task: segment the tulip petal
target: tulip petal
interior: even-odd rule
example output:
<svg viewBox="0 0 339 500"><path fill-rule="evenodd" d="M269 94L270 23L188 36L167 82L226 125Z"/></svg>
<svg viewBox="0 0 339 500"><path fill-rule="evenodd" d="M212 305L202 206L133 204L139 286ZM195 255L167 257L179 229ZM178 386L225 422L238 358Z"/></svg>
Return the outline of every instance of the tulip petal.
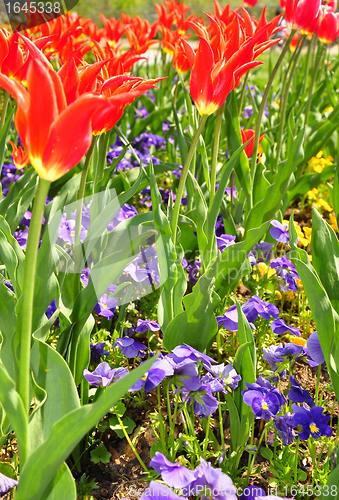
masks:
<svg viewBox="0 0 339 500"><path fill-rule="evenodd" d="M87 95L80 98L65 109L57 118L51 127L50 136L40 163L32 163L41 178L52 181L57 180L74 167L82 158L90 146L92 139L91 115L102 106L107 106L107 101L98 96Z"/></svg>
<svg viewBox="0 0 339 500"><path fill-rule="evenodd" d="M214 59L213 52L208 41L201 37L199 37L200 42L198 50L196 54L195 61L191 72L190 81L190 91L193 99L200 114L210 114L209 110L209 106L214 103L213 97L214 97L211 75L214 65Z"/></svg>
<svg viewBox="0 0 339 500"><path fill-rule="evenodd" d="M49 138L50 128L52 124L58 116L58 108L55 90L52 79L47 68L38 60L32 59L27 74L27 79L28 89L30 96L30 103L27 123L28 127L27 132L27 145L32 163L33 165L35 159L41 159Z"/></svg>

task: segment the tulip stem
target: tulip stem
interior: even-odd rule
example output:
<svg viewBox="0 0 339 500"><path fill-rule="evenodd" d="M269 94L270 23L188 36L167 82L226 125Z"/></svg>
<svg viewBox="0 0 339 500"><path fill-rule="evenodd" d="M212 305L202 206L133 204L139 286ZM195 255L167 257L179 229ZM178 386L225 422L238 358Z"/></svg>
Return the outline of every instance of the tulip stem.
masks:
<svg viewBox="0 0 339 500"><path fill-rule="evenodd" d="M178 221L180 208L181 204L181 200L184 193L185 186L189 168L196 149L199 138L207 120L208 115L202 115L198 128L195 133L193 137L192 142L185 161L181 175L176 195L176 198L173 210L171 223L172 239L175 246L176 243L177 225Z"/></svg>
<svg viewBox="0 0 339 500"><path fill-rule="evenodd" d="M147 473L149 472L148 468L146 466L139 455L129 436L121 418L117 414L117 419L128 443L136 457L144 471Z"/></svg>
<svg viewBox="0 0 339 500"><path fill-rule="evenodd" d="M298 47L291 59L287 73L289 73L286 84L281 97L281 118L278 135L276 156L273 170L276 171L278 165L282 147L282 142L284 130L285 120L289 94L293 78L301 52L302 47L307 36L303 35Z"/></svg>
<svg viewBox="0 0 339 500"><path fill-rule="evenodd" d="M5 90L4 100L1 112L0 121L0 133L2 132L6 119L8 105L10 98L10 94L6 91Z"/></svg>
<svg viewBox="0 0 339 500"><path fill-rule="evenodd" d="M290 43L295 33L295 30L292 30L290 35L286 42L284 47L276 64L270 76L269 80L265 89L263 97L260 106L256 123L254 142L252 158L251 165L251 171L252 181L255 177L258 148L259 144L260 132L261 126L265 108L268 98L268 96L274 81L276 75L289 48Z"/></svg>
<svg viewBox="0 0 339 500"><path fill-rule="evenodd" d="M74 284L74 297L76 297L80 290L80 280L82 256L81 240L81 225L82 221L83 199L84 198L86 182L90 164L90 161L93 153L97 138L97 136L94 136L90 147L87 152L84 166L81 177L80 185L77 198L76 221L75 227L74 242L74 261L75 265Z"/></svg>
<svg viewBox="0 0 339 500"><path fill-rule="evenodd" d="M310 88L309 89L308 98L308 102L307 107L305 113L305 128L307 127L312 101L312 96L319 70L321 60L325 50L325 46L322 44L319 48L313 72L313 76Z"/></svg>
<svg viewBox="0 0 339 500"><path fill-rule="evenodd" d="M243 105L245 94L246 88L248 83L249 73L248 71L245 76L241 93L240 98L238 111L240 116L243 106Z"/></svg>
<svg viewBox="0 0 339 500"><path fill-rule="evenodd" d="M43 215L45 207L45 202L51 182L39 177L39 182L37 192L35 198L28 236L25 259L23 277L23 289L21 315L20 342L19 382L19 393L23 402L26 413L28 415L30 404L29 396L30 382L30 359L33 313L34 292L38 250ZM27 449L20 455L21 468L26 460Z"/></svg>
<svg viewBox="0 0 339 500"><path fill-rule="evenodd" d="M212 205L215 194L216 178L216 173L218 156L220 139L223 114L224 113L225 101L219 109L216 120L215 132L213 148L212 157L211 171L210 192L210 206Z"/></svg>

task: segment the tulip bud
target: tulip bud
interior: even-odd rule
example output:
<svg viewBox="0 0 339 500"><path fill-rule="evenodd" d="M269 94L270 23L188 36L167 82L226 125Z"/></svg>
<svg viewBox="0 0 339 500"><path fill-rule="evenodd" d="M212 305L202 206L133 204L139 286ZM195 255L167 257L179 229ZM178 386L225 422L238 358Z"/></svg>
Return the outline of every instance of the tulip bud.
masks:
<svg viewBox="0 0 339 500"><path fill-rule="evenodd" d="M321 0L285 0L285 16L286 22L292 29L301 30L306 29L316 18L319 12L321 4Z"/></svg>
<svg viewBox="0 0 339 500"><path fill-rule="evenodd" d="M318 37L321 42L327 44L335 42L339 35L339 19L338 15L331 11L326 13L323 19L317 32Z"/></svg>
<svg viewBox="0 0 339 500"><path fill-rule="evenodd" d="M250 8L255 6L258 2L258 0L243 0L244 5L246 8Z"/></svg>

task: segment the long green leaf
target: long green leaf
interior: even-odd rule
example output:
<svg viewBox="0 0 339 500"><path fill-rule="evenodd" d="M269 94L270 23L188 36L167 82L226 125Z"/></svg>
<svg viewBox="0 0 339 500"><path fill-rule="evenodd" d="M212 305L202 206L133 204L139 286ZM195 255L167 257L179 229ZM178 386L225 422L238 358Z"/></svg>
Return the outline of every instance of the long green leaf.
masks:
<svg viewBox="0 0 339 500"><path fill-rule="evenodd" d="M54 425L50 434L43 444L34 451L25 464L20 476L20 480L16 495L16 500L45 500L43 494L49 483L55 475L62 464L65 461L84 435L92 429L109 410L113 406L114 406L130 387L138 381L141 377L150 367L157 357L154 357L142 365L132 371L127 375L106 389L97 401L93 404L86 405L73 411L65 416Z"/></svg>

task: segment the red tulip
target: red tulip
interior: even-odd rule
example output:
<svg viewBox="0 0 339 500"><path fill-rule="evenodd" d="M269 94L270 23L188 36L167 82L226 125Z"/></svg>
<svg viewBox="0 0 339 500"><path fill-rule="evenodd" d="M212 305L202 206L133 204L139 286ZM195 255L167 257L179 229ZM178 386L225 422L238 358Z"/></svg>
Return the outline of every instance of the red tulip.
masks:
<svg viewBox="0 0 339 500"><path fill-rule="evenodd" d="M258 2L258 0L243 0L244 5L246 8L249 7L254 7Z"/></svg>
<svg viewBox="0 0 339 500"><path fill-rule="evenodd" d="M248 158L252 157L254 144L255 131L252 129L242 130L241 128L242 141L244 145L248 141L252 138L251 142L246 146L244 150ZM263 139L265 135L265 134L262 134L259 140L259 144Z"/></svg>
<svg viewBox="0 0 339 500"><path fill-rule="evenodd" d="M9 140L8 142L10 143L13 149L13 161L17 169L21 169L27 166L30 162L30 161L27 150L23 151L20 145L18 148L13 142Z"/></svg>
<svg viewBox="0 0 339 500"><path fill-rule="evenodd" d="M57 180L74 167L82 158L91 144L92 136L91 118L95 110L108 104L101 97L91 94L84 94L67 107L65 95L61 81L57 74L51 67L47 68L41 61L32 58L27 73L27 90L16 81L0 73L0 85L16 99L18 106L15 118L15 123L31 163L41 178L51 181Z"/></svg>
<svg viewBox="0 0 339 500"><path fill-rule="evenodd" d="M317 16L313 21L306 29L302 30L302 34L308 35L312 35L316 34L325 15L328 11L328 7L326 5L326 7L322 5L320 8Z"/></svg>
<svg viewBox="0 0 339 500"><path fill-rule="evenodd" d="M339 35L339 19L338 15L331 11L328 11L323 18L321 23L317 32L318 37L321 42L327 44L332 43L336 41Z"/></svg>
<svg viewBox="0 0 339 500"><path fill-rule="evenodd" d="M302 30L307 28L316 18L319 12L321 0L285 0L285 19L288 25L293 29Z"/></svg>
<svg viewBox="0 0 339 500"><path fill-rule="evenodd" d="M336 11L337 7L337 0L328 0L326 4L326 7L330 10L334 12Z"/></svg>
<svg viewBox="0 0 339 500"><path fill-rule="evenodd" d="M299 36L298 33L295 33L290 43L290 51L294 53L298 45L299 40Z"/></svg>

